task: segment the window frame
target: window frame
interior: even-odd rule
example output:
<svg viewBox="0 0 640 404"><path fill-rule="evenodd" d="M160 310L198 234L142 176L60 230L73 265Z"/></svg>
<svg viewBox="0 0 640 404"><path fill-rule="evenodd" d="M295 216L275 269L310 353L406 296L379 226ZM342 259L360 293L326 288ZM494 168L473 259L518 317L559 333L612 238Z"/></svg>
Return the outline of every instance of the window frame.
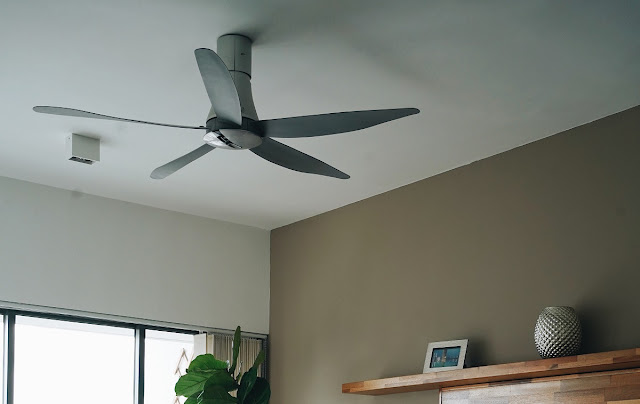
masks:
<svg viewBox="0 0 640 404"><path fill-rule="evenodd" d="M107 320L97 317L69 314L62 314L0 307L0 313L3 317L4 331L3 345L0 349L4 352L2 364L4 370L3 379L0 383L2 397L1 404L14 404L13 390L14 386L15 346L15 326L16 316L30 317L71 322L106 326L130 329L134 330L135 344L133 361L134 359L134 399L133 404L144 404L145 356L145 339L147 330L161 331L195 335L207 330L200 327L186 328L181 328L137 323L132 321ZM262 349L266 352L268 344L268 335L247 334L243 333L243 336L262 340ZM220 330L212 334L233 334L232 330ZM265 360L265 376L268 376L268 360Z"/></svg>

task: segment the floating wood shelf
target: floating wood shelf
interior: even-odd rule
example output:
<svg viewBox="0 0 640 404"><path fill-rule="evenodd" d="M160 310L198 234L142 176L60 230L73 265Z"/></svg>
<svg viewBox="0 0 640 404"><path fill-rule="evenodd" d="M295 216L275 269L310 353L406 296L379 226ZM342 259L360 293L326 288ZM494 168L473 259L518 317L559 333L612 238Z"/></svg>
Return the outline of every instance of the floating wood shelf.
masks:
<svg viewBox="0 0 640 404"><path fill-rule="evenodd" d="M612 370L640 368L640 348L601 353L589 354L575 356L487 366L388 378L348 383L342 385L342 393L369 395L379 395L440 389L446 387L460 386L554 376Z"/></svg>

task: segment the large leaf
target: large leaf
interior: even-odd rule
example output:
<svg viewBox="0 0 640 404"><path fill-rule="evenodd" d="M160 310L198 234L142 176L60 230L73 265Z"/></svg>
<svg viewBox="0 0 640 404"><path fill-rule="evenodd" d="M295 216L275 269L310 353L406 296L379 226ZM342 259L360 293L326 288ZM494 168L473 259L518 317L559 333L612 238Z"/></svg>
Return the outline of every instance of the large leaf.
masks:
<svg viewBox="0 0 640 404"><path fill-rule="evenodd" d="M269 401L271 393L269 384L267 380L261 377L257 378L253 388L249 393L244 401L245 404L267 404Z"/></svg>
<svg viewBox="0 0 640 404"><path fill-rule="evenodd" d="M207 374L191 372L181 376L175 386L175 391L176 395L181 396L189 397L195 394L199 394L204 388L207 381L211 376L211 374Z"/></svg>
<svg viewBox="0 0 640 404"><path fill-rule="evenodd" d="M257 376L257 372L256 368L251 367L247 372L245 372L240 383L238 390L237 396L238 400L238 404L243 404L253 387L256 381Z"/></svg>
<svg viewBox="0 0 640 404"><path fill-rule="evenodd" d="M233 378L226 369L224 370L209 370L202 372L193 370L179 379L175 386L175 390L176 394L188 397L194 395L200 394L206 387L215 385L219 386L227 391L235 390L238 386Z"/></svg>
<svg viewBox="0 0 640 404"><path fill-rule="evenodd" d="M231 391L236 389L239 387L235 381L232 375L226 370L215 370L210 373L209 372L210 376L207 380L204 387L206 388L209 386L219 386L227 391Z"/></svg>
<svg viewBox="0 0 640 404"><path fill-rule="evenodd" d="M193 396L188 397L184 404L196 404L198 403L196 395L191 395Z"/></svg>
<svg viewBox="0 0 640 404"><path fill-rule="evenodd" d="M241 330L240 326L238 326L234 334L233 345L232 347L233 351L233 357L231 366L230 371L231 374L234 374L235 370L236 370L237 360L241 343Z"/></svg>
<svg viewBox="0 0 640 404"><path fill-rule="evenodd" d="M212 354L204 354L199 356L192 360L188 368L188 372L204 372L218 370L228 370L228 362L219 360L215 358Z"/></svg>
<svg viewBox="0 0 640 404"><path fill-rule="evenodd" d="M198 396L197 404L222 404L237 403L237 399L233 397L224 389L220 386L216 385L211 385L213 386L206 387L204 391Z"/></svg>

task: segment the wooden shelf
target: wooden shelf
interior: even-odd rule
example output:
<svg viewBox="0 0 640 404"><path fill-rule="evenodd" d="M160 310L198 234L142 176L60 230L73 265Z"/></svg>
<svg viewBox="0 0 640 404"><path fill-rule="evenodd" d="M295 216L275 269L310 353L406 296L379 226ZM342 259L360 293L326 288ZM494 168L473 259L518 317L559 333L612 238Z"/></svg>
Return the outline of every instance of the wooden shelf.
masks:
<svg viewBox="0 0 640 404"><path fill-rule="evenodd" d="M544 377L623 369L640 368L640 348L617 351L514 363L470 368L380 379L348 383L342 385L342 393L369 395L379 395L439 389L445 387L449 387Z"/></svg>

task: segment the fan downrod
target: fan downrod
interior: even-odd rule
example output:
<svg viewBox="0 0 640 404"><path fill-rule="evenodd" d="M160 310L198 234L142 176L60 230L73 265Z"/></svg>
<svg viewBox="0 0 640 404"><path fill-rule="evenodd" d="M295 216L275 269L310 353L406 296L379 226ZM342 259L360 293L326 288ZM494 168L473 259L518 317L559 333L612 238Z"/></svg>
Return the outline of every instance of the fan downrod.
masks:
<svg viewBox="0 0 640 404"><path fill-rule="evenodd" d="M227 34L219 37L217 41L217 53L227 67L237 90L241 108L243 128L225 128L225 124L219 121L213 108L209 112L206 125L209 130L204 137L204 141L212 146L232 150L250 149L259 146L262 142L262 138L248 129L249 121L259 121L252 96L251 79L252 49L252 42L250 38L239 34Z"/></svg>

